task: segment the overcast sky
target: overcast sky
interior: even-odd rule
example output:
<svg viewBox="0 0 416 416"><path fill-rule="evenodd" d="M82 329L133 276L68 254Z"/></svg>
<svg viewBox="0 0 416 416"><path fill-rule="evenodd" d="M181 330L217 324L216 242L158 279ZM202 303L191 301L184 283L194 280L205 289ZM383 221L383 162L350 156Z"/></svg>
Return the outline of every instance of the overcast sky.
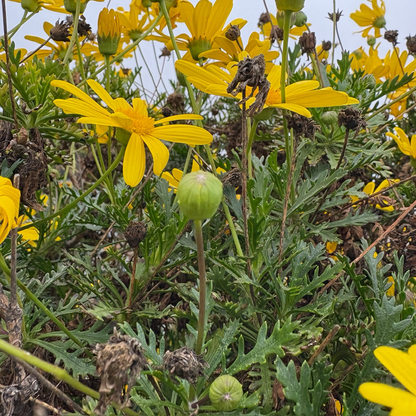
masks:
<svg viewBox="0 0 416 416"><path fill-rule="evenodd" d="M416 34L415 20L416 12L416 0L385 0L387 29L399 29L399 49L405 49L406 36ZM353 33L361 29L349 16L352 12L356 11L365 0L336 0L336 7L344 12L339 23L339 28L343 46L348 50L353 51L365 43L360 33ZM327 13L333 11L333 0L306 0L304 10L308 17L308 21L312 24L311 28L316 34L317 41L332 40L332 22L327 18ZM249 20L242 32L243 39L247 39L251 32L257 30L258 17L264 10L263 0L234 0L234 6L228 22L239 17ZM35 44L24 39L25 34L35 35L45 37L42 26L45 20L54 23L64 15L43 10L23 26L14 38L18 47L25 47L28 51L33 50ZM92 1L88 4L85 15L92 28L96 32L98 15L101 9L109 4L107 0L102 3ZM7 1L7 17L9 30L17 24L23 14L20 4ZM151 70L155 72L154 53L150 42L143 42L143 52L151 66ZM165 66L164 79L173 78L173 58ZM131 0L110 0L110 7L115 8L122 6L127 8ZM384 54L392 45L381 39L380 51ZM274 13L276 9L274 0L266 0L270 12ZM178 34L187 31L183 24L174 31ZM143 67L143 75L146 82L150 81L148 71ZM125 67L131 67L135 65L135 60L126 62ZM155 46L158 53L162 46L158 42ZM143 58L138 54L139 65L143 64ZM195 4L198 0L190 0Z"/></svg>

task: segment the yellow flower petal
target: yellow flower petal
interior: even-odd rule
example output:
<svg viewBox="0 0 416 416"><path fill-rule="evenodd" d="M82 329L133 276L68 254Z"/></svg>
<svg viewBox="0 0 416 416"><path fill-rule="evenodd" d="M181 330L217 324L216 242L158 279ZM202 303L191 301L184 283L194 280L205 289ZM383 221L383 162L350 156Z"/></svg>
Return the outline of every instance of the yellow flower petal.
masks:
<svg viewBox="0 0 416 416"><path fill-rule="evenodd" d="M169 151L165 145L157 138L149 135L143 135L142 138L152 154L153 160L153 171L156 175L160 175L166 166L168 162L169 158Z"/></svg>
<svg viewBox="0 0 416 416"><path fill-rule="evenodd" d="M181 115L177 115L163 118L154 122L155 126L157 124L162 124L168 123L172 121L183 120L202 120L203 118L202 116L194 114L185 114Z"/></svg>
<svg viewBox="0 0 416 416"><path fill-rule="evenodd" d="M154 129L153 135L159 139L171 142L185 143L190 145L209 144L212 140L212 135L207 131L202 128L196 126L186 125L169 125L167 126L161 126Z"/></svg>
<svg viewBox="0 0 416 416"><path fill-rule="evenodd" d="M146 162L144 145L143 141L139 135L133 133L131 136L127 146L124 158L123 167L123 176L125 181L128 186L134 187L140 182L143 177L145 170L145 162Z"/></svg>

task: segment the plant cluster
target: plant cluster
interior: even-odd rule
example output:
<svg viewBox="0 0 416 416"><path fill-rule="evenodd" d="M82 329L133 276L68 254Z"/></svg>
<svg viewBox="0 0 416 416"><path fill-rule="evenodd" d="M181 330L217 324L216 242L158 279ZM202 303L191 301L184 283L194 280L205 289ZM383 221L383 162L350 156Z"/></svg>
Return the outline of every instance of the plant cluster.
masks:
<svg viewBox="0 0 416 416"><path fill-rule="evenodd" d="M337 22L345 18L333 2L331 39L319 44L303 10L306 0L265 0L257 31L247 34L244 19L228 20L234 0L133 0L126 9L101 9L96 32L84 16L89 0L16 0L24 9L21 21L15 28L5 28L0 45L0 361L1 409L4 415L54 414L104 416L129 415L188 415L313 416L416 415L416 253L416 174L416 58L416 36L403 39L397 30L388 30L384 0L365 1L351 17L362 29L364 45L353 51L344 50ZM14 35L25 30L27 21L45 9L59 13L57 23L44 22L45 37L25 36L38 45L31 53L15 44ZM142 81L149 62L140 49L151 42L162 49L155 62L160 74L151 74L153 89ZM169 58L175 61L176 79L167 81L162 72ZM390 45L386 56L380 56L379 43ZM126 68L126 58L135 58L136 68ZM2 14L7 17L6 2L2 0Z"/></svg>

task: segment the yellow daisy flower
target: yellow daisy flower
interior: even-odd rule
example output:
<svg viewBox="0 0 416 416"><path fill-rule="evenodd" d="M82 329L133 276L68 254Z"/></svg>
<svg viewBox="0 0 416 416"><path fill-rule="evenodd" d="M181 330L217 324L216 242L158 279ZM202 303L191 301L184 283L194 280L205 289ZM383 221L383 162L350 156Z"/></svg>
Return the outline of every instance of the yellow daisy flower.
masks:
<svg viewBox="0 0 416 416"><path fill-rule="evenodd" d="M214 64L224 67L230 62L238 62L238 54L242 51L237 47L237 43L228 39L224 36L217 36L214 40L218 48L214 48L200 54L199 56L202 57L215 60ZM269 73L273 65L272 61L276 59L279 55L279 51L270 51L271 44L269 40L260 41L258 32L253 32L250 36L247 44L244 50L251 57L263 54L266 62L266 73ZM238 43L242 44L241 39Z"/></svg>
<svg viewBox="0 0 416 416"><path fill-rule="evenodd" d="M196 126L179 124L169 125L169 121L186 120L201 120L201 116L192 114L178 115L156 120L148 115L147 106L144 100L134 97L132 106L123 98L113 99L105 89L94 80L88 80L88 85L112 111L111 113L78 88L67 82L55 80L50 85L66 90L78 98L58 99L53 102L66 113L83 115L77 122L88 124L95 124L105 126L113 126L119 128L119 132L126 137L127 146L124 158L123 169L123 174L126 184L135 187L143 177L145 169L145 151L144 144L146 144L152 154L154 162L153 170L156 175L160 175L168 162L169 152L162 140L192 145L207 144L212 141L212 135L202 128ZM155 127L158 123L164 125Z"/></svg>
<svg viewBox="0 0 416 416"><path fill-rule="evenodd" d="M362 384L359 388L360 394L366 399L372 402L391 408L390 416L416 416L416 345L412 345L409 349L407 353L391 347L383 346L378 348L373 352L376 357L398 380L408 391L388 385L380 383L369 382Z"/></svg>
<svg viewBox="0 0 416 416"><path fill-rule="evenodd" d="M370 182L363 187L363 192L370 196L374 194L379 192L384 189L399 181L398 179L384 179L379 186L375 189L375 184L374 182ZM375 205L376 208L381 210L390 212L394 210L394 207L386 200L382 200L383 204L383 206L382 207L379 203ZM359 199L358 197L354 195L350 195L351 201L354 202L358 201Z"/></svg>
<svg viewBox="0 0 416 416"><path fill-rule="evenodd" d="M20 191L12 186L11 180L0 176L0 244L4 241L7 236L12 228L16 227L16 220L18 216L19 207L20 201Z"/></svg>
<svg viewBox="0 0 416 416"><path fill-rule="evenodd" d="M125 11L121 8L117 9L120 10L117 12L122 26L122 30L123 36L128 37L133 41L136 41L140 37L143 32L147 30L151 23L152 22L148 23L149 15L146 13L141 14L141 7L140 7L134 3L132 3L129 11Z"/></svg>
<svg viewBox="0 0 416 416"><path fill-rule="evenodd" d="M385 27L386 23L385 16L385 7L384 0L380 0L380 7L378 4L378 0L367 0L372 3L372 9L365 4L360 4L360 10L353 13L349 16L360 26L366 28L361 31L363 37L368 37L370 31L374 28L375 32L374 37L381 37L380 28Z"/></svg>
<svg viewBox="0 0 416 416"><path fill-rule="evenodd" d="M396 135L392 133L388 132L387 135L388 136L395 140L399 148L402 153L409 156L414 160L416 159L416 135L412 135L411 142L404 131L400 128L396 127L395 129Z"/></svg>
<svg viewBox="0 0 416 416"><path fill-rule="evenodd" d="M320 89L316 89L320 86L318 81L302 81L294 83L286 87L286 103L281 103L280 82L281 66L274 65L267 77L271 85L266 101L265 107L272 107L289 110L307 117L312 117L311 112L306 108L331 107L355 104L360 103L356 99L349 97L346 93L335 91L331 87ZM226 71L213 65L203 68L184 60L180 60L175 63L176 68L185 75L194 86L204 92L215 95L240 99L242 98L240 94L235 97L227 92L227 88L237 71L237 66L232 62L227 65ZM239 60L242 60L247 54L243 52L239 54ZM247 88L247 95L251 93L251 88ZM248 106L252 103L248 100Z"/></svg>

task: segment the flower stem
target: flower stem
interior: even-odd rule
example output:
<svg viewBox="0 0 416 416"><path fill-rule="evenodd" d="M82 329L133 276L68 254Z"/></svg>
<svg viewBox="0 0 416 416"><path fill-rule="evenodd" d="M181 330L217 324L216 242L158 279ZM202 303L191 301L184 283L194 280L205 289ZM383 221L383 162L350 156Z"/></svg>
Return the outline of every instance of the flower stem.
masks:
<svg viewBox="0 0 416 416"><path fill-rule="evenodd" d="M199 308L198 327L198 331L196 347L195 351L198 355L202 353L202 350L205 332L205 320L206 298L206 281L205 268L204 245L203 240L202 225L201 220L194 220L195 230L195 238L197 246L197 253L199 273Z"/></svg>
<svg viewBox="0 0 416 416"><path fill-rule="evenodd" d="M293 12L290 10L286 10L284 17L284 28L283 51L282 56L281 73L280 86L281 98L281 102L284 103L286 102L285 88L286 84L286 77L288 57L288 45L290 26L291 16Z"/></svg>
<svg viewBox="0 0 416 416"><path fill-rule="evenodd" d="M331 65L332 67L334 66L335 54L335 48L336 30L337 23L336 16L336 0L333 0L333 23L333 30L332 49L332 55L331 59L332 59Z"/></svg>
<svg viewBox="0 0 416 416"><path fill-rule="evenodd" d="M65 214L92 192L103 182L106 180L106 179L118 165L124 155L125 149L127 146L123 145L119 153L114 161L98 180L89 188L81 195L69 204L60 210L43 219L28 224L24 226L19 228L19 230L23 230L33 226L35 227L56 217Z"/></svg>
<svg viewBox="0 0 416 416"><path fill-rule="evenodd" d="M248 171L249 179L253 179L252 164L252 146L257 128L259 121L255 119L254 118L253 123L250 127L249 131L249 135L247 147L247 153ZM248 124L250 122L250 118L248 118L247 120Z"/></svg>
<svg viewBox="0 0 416 416"><path fill-rule="evenodd" d="M65 66L68 62L72 52L76 37L78 36L78 25L80 13L81 5L81 0L75 0L77 1L75 14L73 17L73 30L69 45L65 56L63 62Z"/></svg>

